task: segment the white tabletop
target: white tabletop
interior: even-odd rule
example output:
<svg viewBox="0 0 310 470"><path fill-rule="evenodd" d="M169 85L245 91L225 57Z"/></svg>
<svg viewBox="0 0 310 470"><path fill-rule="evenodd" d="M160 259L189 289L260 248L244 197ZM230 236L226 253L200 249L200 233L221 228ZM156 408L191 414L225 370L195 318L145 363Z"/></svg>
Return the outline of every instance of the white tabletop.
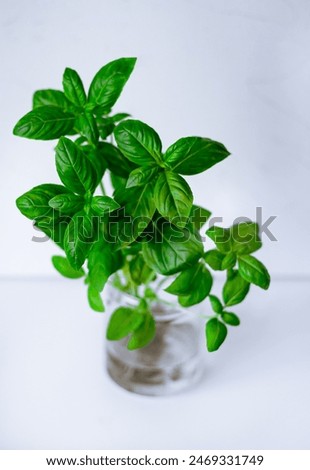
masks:
<svg viewBox="0 0 310 470"><path fill-rule="evenodd" d="M105 371L104 362L104 325L107 314L97 314L89 310L82 282L61 279L1 280L0 315L0 449L239 449L309 449L310 345L309 285L309 281L274 281L268 294L254 287L248 300L234 310L241 316L242 325L232 331L220 351L212 354L206 352L207 368L204 380L195 388L176 396L157 398L134 395L121 389L110 380Z"/></svg>

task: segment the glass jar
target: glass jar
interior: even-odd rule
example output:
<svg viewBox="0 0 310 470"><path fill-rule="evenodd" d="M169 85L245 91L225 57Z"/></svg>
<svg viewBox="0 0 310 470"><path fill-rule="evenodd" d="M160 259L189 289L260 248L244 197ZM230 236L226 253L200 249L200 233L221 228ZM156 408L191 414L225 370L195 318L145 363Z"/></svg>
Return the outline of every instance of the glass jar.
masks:
<svg viewBox="0 0 310 470"><path fill-rule="evenodd" d="M127 349L128 338L118 341L107 341L107 369L110 376L115 382L125 389L135 393L147 395L167 395L179 392L197 383L202 376L204 371L202 355L204 349L204 324L197 311L194 307L186 309L178 306L176 296L169 296L173 303L163 302L153 303L151 310L156 322L156 335L152 342L144 348L131 351ZM110 286L107 305L110 313L120 306L132 306L137 304L137 299Z"/></svg>

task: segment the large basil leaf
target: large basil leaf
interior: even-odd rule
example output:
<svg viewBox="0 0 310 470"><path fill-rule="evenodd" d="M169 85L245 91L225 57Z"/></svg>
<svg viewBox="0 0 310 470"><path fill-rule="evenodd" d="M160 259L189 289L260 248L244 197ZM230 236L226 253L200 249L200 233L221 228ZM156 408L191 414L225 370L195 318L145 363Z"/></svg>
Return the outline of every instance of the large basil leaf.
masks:
<svg viewBox="0 0 310 470"><path fill-rule="evenodd" d="M190 268L181 272L169 287L164 290L170 293L179 296L179 303L183 306L187 307L199 303L206 298L209 294L212 286L213 280L211 275L207 268L202 263L198 263Z"/></svg>
<svg viewBox="0 0 310 470"><path fill-rule="evenodd" d="M131 161L141 166L146 165L154 165L161 162L161 151L162 145L159 137L155 130L143 122L136 120L126 120L118 124L114 131L114 135L118 146L122 153Z"/></svg>
<svg viewBox="0 0 310 470"><path fill-rule="evenodd" d="M127 188L146 185L145 184L150 182L155 178L157 177L159 171L159 167L140 167L135 169L130 173L126 186Z"/></svg>
<svg viewBox="0 0 310 470"><path fill-rule="evenodd" d="M70 106L69 102L62 91L58 90L50 89L46 89L44 90L39 90L34 93L33 98L33 109L38 107L45 106L51 106L58 107L65 110Z"/></svg>
<svg viewBox="0 0 310 470"><path fill-rule="evenodd" d="M91 83L88 96L89 103L94 106L99 106L109 111L111 107L115 104L132 72L136 62L136 58L120 58L107 64L98 71Z"/></svg>
<svg viewBox="0 0 310 470"><path fill-rule="evenodd" d="M227 335L227 328L225 324L220 321L216 318L211 318L206 324L206 334L207 348L209 352L217 351L224 341Z"/></svg>
<svg viewBox="0 0 310 470"><path fill-rule="evenodd" d="M224 259L225 259L225 254L224 254L219 251L215 249L207 251L204 255L204 258L208 265L214 270L223 270L222 264Z"/></svg>
<svg viewBox="0 0 310 470"><path fill-rule="evenodd" d="M238 258L239 271L241 276L247 281L260 287L266 290L269 288L270 282L270 276L265 266L258 260L254 257L250 255L244 255Z"/></svg>
<svg viewBox="0 0 310 470"><path fill-rule="evenodd" d="M154 338L156 333L156 326L155 321L153 317L150 312L146 311L144 314L142 323L136 328L131 337L127 345L128 350L133 350L147 346Z"/></svg>
<svg viewBox="0 0 310 470"><path fill-rule="evenodd" d="M119 340L127 336L132 333L140 326L144 319L143 314L137 309L126 307L120 307L114 311L111 316L108 324L106 336L108 340Z"/></svg>
<svg viewBox="0 0 310 470"><path fill-rule="evenodd" d="M146 243L143 243L143 255L148 265L157 272L165 275L174 274L190 267L197 262L203 253L203 246L200 240L186 228L172 227L166 220L162 219L157 221L152 239Z"/></svg>
<svg viewBox="0 0 310 470"><path fill-rule="evenodd" d="M85 202L83 198L72 193L66 193L60 194L52 198L49 202L50 207L59 211L65 214L71 215L82 210Z"/></svg>
<svg viewBox="0 0 310 470"><path fill-rule="evenodd" d="M64 185L72 191L82 195L89 191L94 191L96 182L96 176L94 168L90 161L86 157L77 145L68 138L62 137L56 147L56 167L59 176Z"/></svg>
<svg viewBox="0 0 310 470"><path fill-rule="evenodd" d="M52 259L52 263L55 268L59 273L65 277L72 279L77 279L83 277L85 274L83 269L76 270L72 268L72 267L69 262L65 257L61 256L53 256Z"/></svg>
<svg viewBox="0 0 310 470"><path fill-rule="evenodd" d="M82 107L86 104L86 95L82 81L78 73L74 70L70 68L66 68L63 77L63 83L64 93L67 99L75 105Z"/></svg>
<svg viewBox="0 0 310 470"><path fill-rule="evenodd" d="M75 118L73 114L64 111L60 108L55 106L40 106L31 111L21 118L15 126L13 130L14 135L39 140L49 140L56 139L71 132L74 126L74 122Z"/></svg>
<svg viewBox="0 0 310 470"><path fill-rule="evenodd" d="M43 184L33 188L16 199L16 204L21 213L28 218L32 220L41 217L49 217L53 215L53 211L49 204L49 201L58 195L69 191L63 186L55 184Z"/></svg>
<svg viewBox="0 0 310 470"><path fill-rule="evenodd" d="M143 232L150 222L155 212L155 206L153 194L153 183L148 183L143 188L137 187L125 189L120 189L115 192L114 198L118 204L123 208L113 215L113 219L110 219L112 224L111 229L112 234L123 244L127 244L133 241Z"/></svg>
<svg viewBox="0 0 310 470"><path fill-rule="evenodd" d="M99 155L98 157L105 161L108 168L111 172L118 176L123 178L127 178L131 171L133 171L137 166L131 162L122 154L118 148L111 144L106 142L99 142Z"/></svg>
<svg viewBox="0 0 310 470"><path fill-rule="evenodd" d="M187 137L180 139L168 148L163 158L166 165L178 173L185 175L193 175L203 172L224 159L230 154L227 150L224 145L220 143L207 138L195 137Z"/></svg>
<svg viewBox="0 0 310 470"><path fill-rule="evenodd" d="M188 184L182 177L171 171L165 171L160 174L157 180L154 194L156 207L160 214L171 222L183 228L188 222L188 218L192 207L193 199L193 194Z"/></svg>
<svg viewBox="0 0 310 470"><path fill-rule="evenodd" d="M250 284L237 272L239 271L233 271L231 275L227 279L224 285L222 295L226 306L230 306L238 304L242 302L248 293L250 288Z"/></svg>
<svg viewBox="0 0 310 470"><path fill-rule="evenodd" d="M66 230L64 240L64 247L69 263L74 269L79 270L84 263L87 257L96 233L91 218L82 212L79 212L74 215L69 224Z"/></svg>

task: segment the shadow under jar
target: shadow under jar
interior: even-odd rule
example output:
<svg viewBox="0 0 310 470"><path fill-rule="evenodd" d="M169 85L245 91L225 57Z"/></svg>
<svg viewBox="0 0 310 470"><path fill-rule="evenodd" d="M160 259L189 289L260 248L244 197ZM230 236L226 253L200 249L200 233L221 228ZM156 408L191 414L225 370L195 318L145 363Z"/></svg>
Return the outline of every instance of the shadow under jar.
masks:
<svg viewBox="0 0 310 470"><path fill-rule="evenodd" d="M118 341L107 341L107 369L110 376L115 382L125 389L135 393L147 395L160 396L168 395L179 392L196 384L202 376L204 371L204 363L202 353L204 349L203 328L203 323L194 308L183 308L178 305L176 299L173 304L164 301L152 303L151 310L156 322L156 335L152 342L143 348L131 351L127 349L128 337ZM132 306L137 305L137 300L129 295L110 287L108 304L110 313L120 306Z"/></svg>

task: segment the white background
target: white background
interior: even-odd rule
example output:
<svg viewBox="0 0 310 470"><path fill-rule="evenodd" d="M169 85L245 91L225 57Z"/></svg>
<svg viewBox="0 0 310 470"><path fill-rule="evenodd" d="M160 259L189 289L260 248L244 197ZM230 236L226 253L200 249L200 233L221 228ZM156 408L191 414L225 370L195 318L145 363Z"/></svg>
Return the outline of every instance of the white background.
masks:
<svg viewBox="0 0 310 470"><path fill-rule="evenodd" d="M15 207L16 197L37 184L58 181L54 166L53 142L30 141L12 136L12 129L17 120L30 109L33 90L41 88L60 88L63 69L68 66L78 70L88 86L95 72L108 61L123 56L138 56L137 66L116 107L115 111L129 111L134 116L152 125L162 137L165 147L181 136L200 135L222 141L232 153L228 159L205 174L190 178L197 202L212 210L214 215L223 216L225 225L230 225L236 216L255 217L255 207L262 206L264 218L275 214L278 218L270 227L279 242L270 242L267 238L260 258L267 262L272 273L293 275L310 274L310 258L305 248L310 228L308 213L309 185L310 95L309 91L310 73L309 59L310 21L310 3L306 1L271 0L87 0L44 0L1 2L0 26L1 68L0 136L1 146L1 202L2 228L0 236L2 249L0 273L5 275L40 274L53 274L48 255L57 251L52 243L31 243L33 232L31 223L20 215Z"/></svg>
<svg viewBox="0 0 310 470"><path fill-rule="evenodd" d="M10 449L93 448L162 448L306 448L309 419L309 302L307 293L310 270L308 244L310 225L309 214L310 67L309 63L310 5L309 1L269 0L26 0L0 0L0 95L1 194L0 329L0 447ZM255 288L247 302L238 309L243 326L233 331L222 349L215 355L206 355L207 369L205 379L196 389L177 397L155 399L131 395L114 385L102 371L103 322L106 318L89 311L82 283L62 280L53 271L48 257L58 251L52 243L33 243L31 222L20 215L15 207L16 197L37 184L58 181L54 167L53 142L39 142L13 137L12 129L17 120L30 109L33 90L44 88L60 88L63 70L67 66L77 69L88 86L95 72L108 61L123 56L138 56L137 66L114 111L126 111L153 126L161 135L165 147L181 136L196 134L222 141L233 155L206 174L189 178L198 203L210 209L229 226L237 216L255 217L255 208L261 205L265 217L278 216L271 228L279 242L264 240L265 246L259 256L269 267L275 281L267 294Z"/></svg>

